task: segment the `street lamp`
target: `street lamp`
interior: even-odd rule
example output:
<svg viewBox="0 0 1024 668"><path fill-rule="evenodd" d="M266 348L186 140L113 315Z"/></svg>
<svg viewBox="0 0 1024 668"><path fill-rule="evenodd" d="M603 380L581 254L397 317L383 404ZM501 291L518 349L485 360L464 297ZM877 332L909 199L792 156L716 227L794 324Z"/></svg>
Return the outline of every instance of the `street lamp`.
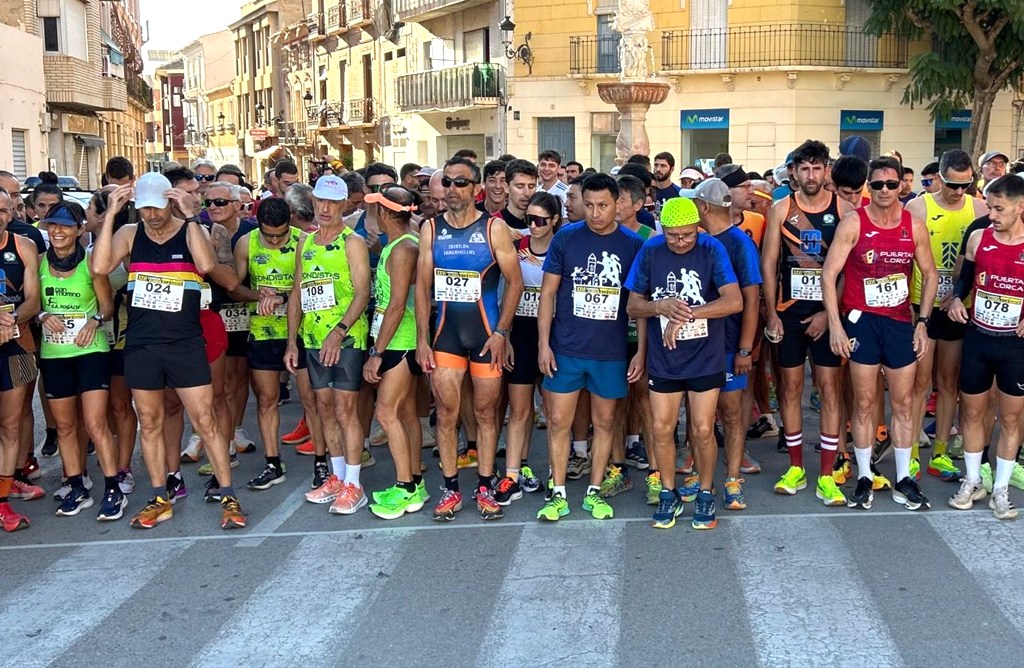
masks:
<svg viewBox="0 0 1024 668"><path fill-rule="evenodd" d="M313 96L310 90L307 90L303 96L302 97L302 98L307 105L311 103L313 99Z"/></svg>
<svg viewBox="0 0 1024 668"><path fill-rule="evenodd" d="M262 112L267 108L261 102L256 104L255 108L256 114L256 119L257 125L261 124L262 120Z"/></svg>
<svg viewBox="0 0 1024 668"><path fill-rule="evenodd" d="M533 55L529 43L532 37L532 32L528 32L524 38L524 43L513 49L513 34L516 27L515 23L511 19L507 14L499 27L503 34L502 44L505 49L505 54L508 59L513 60L519 60L525 64L528 68L528 73L532 74Z"/></svg>

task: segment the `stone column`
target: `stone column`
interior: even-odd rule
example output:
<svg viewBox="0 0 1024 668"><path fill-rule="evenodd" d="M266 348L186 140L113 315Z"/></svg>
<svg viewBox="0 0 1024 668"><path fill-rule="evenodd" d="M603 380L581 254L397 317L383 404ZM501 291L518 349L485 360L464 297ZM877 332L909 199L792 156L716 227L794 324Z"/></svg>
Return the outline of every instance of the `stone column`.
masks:
<svg viewBox="0 0 1024 668"><path fill-rule="evenodd" d="M616 141L616 164L623 165L630 156L637 153L647 155L650 150L649 138L645 128L646 114L651 105L663 103L667 97L669 85L664 83L646 82L616 82L596 84L602 101L615 106L620 114L620 128Z"/></svg>

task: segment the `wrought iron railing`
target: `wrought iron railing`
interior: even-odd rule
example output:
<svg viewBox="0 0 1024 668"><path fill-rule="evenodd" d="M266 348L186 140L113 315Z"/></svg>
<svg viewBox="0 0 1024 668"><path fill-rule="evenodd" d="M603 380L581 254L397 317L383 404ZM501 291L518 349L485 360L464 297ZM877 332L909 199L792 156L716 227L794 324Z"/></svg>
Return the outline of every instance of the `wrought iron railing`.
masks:
<svg viewBox="0 0 1024 668"><path fill-rule="evenodd" d="M345 120L347 125L374 124L380 119L379 104L372 98L363 98L359 99L351 100L348 105L348 113Z"/></svg>
<svg viewBox="0 0 1024 668"><path fill-rule="evenodd" d="M489 63L475 63L399 76L396 82L397 105L402 112L425 111L435 109L457 109L483 104L496 105L503 98L505 90L505 71L501 65Z"/></svg>
<svg viewBox="0 0 1024 668"><path fill-rule="evenodd" d="M343 110L345 106L340 102L325 101L320 104L307 106L307 120L316 126L325 128L338 126L343 124L344 118Z"/></svg>
<svg viewBox="0 0 1024 668"><path fill-rule="evenodd" d="M125 78L127 94L150 112L153 108L153 92L151 87L138 75L130 75Z"/></svg>
<svg viewBox="0 0 1024 668"><path fill-rule="evenodd" d="M464 4L466 0L396 0L394 5L396 16L399 20L408 20L413 17L421 16L425 14L434 12L438 13L446 7L453 7L457 5Z"/></svg>
<svg viewBox="0 0 1024 668"><path fill-rule="evenodd" d="M569 72L574 74L614 73L619 72L620 68L618 47L621 35L615 34L608 36L586 35L570 36L569 50L570 61Z"/></svg>
<svg viewBox="0 0 1024 668"><path fill-rule="evenodd" d="M369 0L344 0L345 6L345 18L348 25L356 25L367 21L371 21L373 17L370 6Z"/></svg>
<svg viewBox="0 0 1024 668"><path fill-rule="evenodd" d="M343 3L327 8L326 29L329 32L344 27L346 16L345 7Z"/></svg>
<svg viewBox="0 0 1024 668"><path fill-rule="evenodd" d="M293 121L285 122L279 125L277 136L280 144L297 146L306 144L306 133L307 123L304 119L299 121Z"/></svg>

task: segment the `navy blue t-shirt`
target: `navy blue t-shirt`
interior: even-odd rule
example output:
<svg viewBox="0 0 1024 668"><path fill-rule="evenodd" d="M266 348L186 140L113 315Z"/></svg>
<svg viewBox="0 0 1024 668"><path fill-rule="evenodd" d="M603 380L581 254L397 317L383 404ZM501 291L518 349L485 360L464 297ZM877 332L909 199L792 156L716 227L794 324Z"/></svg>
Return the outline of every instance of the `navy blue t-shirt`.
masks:
<svg viewBox="0 0 1024 668"><path fill-rule="evenodd" d="M714 237L725 247L741 290L748 287L762 284L759 256L754 242L739 227L733 226ZM737 353L739 346L739 342L742 326L742 311L725 318L726 354Z"/></svg>
<svg viewBox="0 0 1024 668"><path fill-rule="evenodd" d="M693 248L682 254L675 253L668 247L664 236L653 237L645 243L634 263L626 282L626 288L653 301L673 297L677 297L692 306L706 304L719 298L719 287L737 282L725 246L708 234L699 234ZM660 317L648 318L647 364L650 376L667 379L684 379L697 378L723 372L725 368L724 318L698 320L686 327L694 331L706 326L706 333L700 331L692 338L678 341L674 351L666 350L662 338L662 323Z"/></svg>
<svg viewBox="0 0 1024 668"><path fill-rule="evenodd" d="M669 199L680 196L681 188L675 184L671 184L665 189L658 188L654 199L656 203L662 204Z"/></svg>
<svg viewBox="0 0 1024 668"><path fill-rule="evenodd" d="M543 268L544 272L562 276L558 290L550 344L552 351L562 355L597 360L627 360L627 322L626 304L628 293L622 285L644 241L637 234L619 225L608 235L598 235L583 222L562 227L552 240Z"/></svg>

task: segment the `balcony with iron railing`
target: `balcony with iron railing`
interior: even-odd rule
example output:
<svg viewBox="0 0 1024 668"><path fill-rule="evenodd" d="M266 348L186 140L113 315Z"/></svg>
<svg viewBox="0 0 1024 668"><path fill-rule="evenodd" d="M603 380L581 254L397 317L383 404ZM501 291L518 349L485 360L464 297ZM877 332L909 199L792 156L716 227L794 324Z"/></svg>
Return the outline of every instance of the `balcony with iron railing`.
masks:
<svg viewBox="0 0 1024 668"><path fill-rule="evenodd" d="M135 102L148 111L152 111L153 107L153 92L151 87L138 75L130 75L125 80L128 99Z"/></svg>
<svg viewBox="0 0 1024 668"><path fill-rule="evenodd" d="M376 125L381 116L381 107L377 100L370 98L361 98L359 99L351 100L348 105L348 112L346 118L346 124L350 126L365 125Z"/></svg>
<svg viewBox="0 0 1024 668"><path fill-rule="evenodd" d="M311 41L315 41L326 36L325 16L323 12L310 13L306 18L306 22L308 27L309 32L308 36Z"/></svg>
<svg viewBox="0 0 1024 668"><path fill-rule="evenodd" d="M348 27L361 27L372 22L373 18L372 10L370 0L344 0L345 8L345 15L344 19Z"/></svg>
<svg viewBox="0 0 1024 668"><path fill-rule="evenodd" d="M321 129L332 128L343 125L344 121L344 114L345 106L340 102L325 101L315 105L310 105L306 107L308 122Z"/></svg>
<svg viewBox="0 0 1024 668"><path fill-rule="evenodd" d="M306 133L307 127L307 123L304 119L297 121L290 121L279 124L277 137L280 145L301 146L306 145L307 141L307 137Z"/></svg>
<svg viewBox="0 0 1024 668"><path fill-rule="evenodd" d="M205 132L201 132L197 130L186 131L182 133L183 141L185 146L204 147L208 145L208 136Z"/></svg>
<svg viewBox="0 0 1024 668"><path fill-rule="evenodd" d="M621 37L618 33L610 36L582 35L569 37L569 74L619 73L620 69L618 46Z"/></svg>
<svg viewBox="0 0 1024 668"><path fill-rule="evenodd" d="M395 0L394 6L397 20L406 21L425 21L486 3L491 0Z"/></svg>
<svg viewBox="0 0 1024 668"><path fill-rule="evenodd" d="M454 110L477 106L493 107L500 105L505 93L505 72L502 66L490 63L473 63L399 76L396 81L396 93L398 108L403 112L419 112L435 110Z"/></svg>
<svg viewBox="0 0 1024 668"><path fill-rule="evenodd" d="M325 28L327 34L343 30L346 26L346 8L343 0L339 4L329 7L326 12L326 21Z"/></svg>

